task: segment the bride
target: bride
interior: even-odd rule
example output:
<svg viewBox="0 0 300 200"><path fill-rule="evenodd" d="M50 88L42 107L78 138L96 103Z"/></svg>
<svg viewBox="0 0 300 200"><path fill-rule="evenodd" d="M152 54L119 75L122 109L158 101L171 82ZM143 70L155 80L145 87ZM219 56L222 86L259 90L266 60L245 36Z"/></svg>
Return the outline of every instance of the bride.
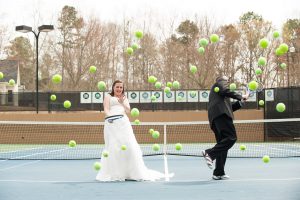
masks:
<svg viewBox="0 0 300 200"><path fill-rule="evenodd" d="M97 175L95 180L102 181L117 181L134 180L138 181L149 180L153 181L164 177L164 174L147 168L144 163L142 156L142 152L135 138L132 127L126 113L130 113L130 107L129 102L124 93L124 85L122 81L116 80L113 84L111 93L104 98L104 111L106 116L105 120L104 131L105 149L109 154L109 156L102 154L101 159L101 169ZM126 148L126 150L122 150L121 147Z"/></svg>

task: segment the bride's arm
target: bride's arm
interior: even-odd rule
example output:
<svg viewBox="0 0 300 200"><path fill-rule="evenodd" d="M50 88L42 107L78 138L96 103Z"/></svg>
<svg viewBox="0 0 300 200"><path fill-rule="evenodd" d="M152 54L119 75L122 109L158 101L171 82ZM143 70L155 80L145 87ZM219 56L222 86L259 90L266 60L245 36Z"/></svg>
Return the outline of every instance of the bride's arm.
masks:
<svg viewBox="0 0 300 200"><path fill-rule="evenodd" d="M103 105L104 107L104 112L106 116L110 116L110 95L106 95L104 99Z"/></svg>
<svg viewBox="0 0 300 200"><path fill-rule="evenodd" d="M129 114L130 112L130 105L128 100L126 96L124 96L124 99L122 104L125 109L126 113Z"/></svg>

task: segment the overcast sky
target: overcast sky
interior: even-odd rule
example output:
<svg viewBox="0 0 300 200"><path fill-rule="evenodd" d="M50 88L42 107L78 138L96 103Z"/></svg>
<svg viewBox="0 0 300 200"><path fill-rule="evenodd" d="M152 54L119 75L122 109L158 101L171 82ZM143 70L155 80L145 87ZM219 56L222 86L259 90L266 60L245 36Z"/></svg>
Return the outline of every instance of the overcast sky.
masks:
<svg viewBox="0 0 300 200"><path fill-rule="evenodd" d="M125 17L136 19L138 21L142 21L146 13L150 13L158 19L169 19L175 17L179 19L193 18L196 14L199 16L208 16L214 20L218 24L223 24L234 23L238 21L240 15L248 11L253 11L258 14L262 15L264 19L272 21L275 27L279 29L284 22L290 18L300 18L300 0L211 0L133 0L0 0L0 24L5 26L13 31L16 25L23 25L36 26L44 24L56 24L58 14L62 9L64 5L74 6L83 17L95 16L103 21L108 21L119 22ZM35 16L38 12L39 16Z"/></svg>

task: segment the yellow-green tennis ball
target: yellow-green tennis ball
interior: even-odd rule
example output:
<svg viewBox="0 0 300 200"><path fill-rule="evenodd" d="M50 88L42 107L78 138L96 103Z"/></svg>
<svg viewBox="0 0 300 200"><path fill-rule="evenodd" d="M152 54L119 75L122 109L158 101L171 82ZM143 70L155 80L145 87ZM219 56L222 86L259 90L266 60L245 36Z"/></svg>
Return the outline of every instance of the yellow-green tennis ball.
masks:
<svg viewBox="0 0 300 200"><path fill-rule="evenodd" d="M180 83L178 81L174 81L172 85L174 89L179 89L180 87Z"/></svg>
<svg viewBox="0 0 300 200"><path fill-rule="evenodd" d="M66 102L65 100L63 104L64 108L69 109L71 106L71 102L68 100L66 100Z"/></svg>
<svg viewBox="0 0 300 200"><path fill-rule="evenodd" d="M264 106L264 100L259 100L259 104L260 106Z"/></svg>
<svg viewBox="0 0 300 200"><path fill-rule="evenodd" d="M281 34L277 31L274 31L273 34L273 38L278 38L280 35Z"/></svg>
<svg viewBox="0 0 300 200"><path fill-rule="evenodd" d="M284 53L280 48L276 48L275 53L277 56L280 56L284 54Z"/></svg>
<svg viewBox="0 0 300 200"><path fill-rule="evenodd" d="M279 112L284 112L286 108L285 104L283 103L278 103L276 106L276 110Z"/></svg>
<svg viewBox="0 0 300 200"><path fill-rule="evenodd" d="M280 66L281 69L286 69L287 66L286 63L281 63Z"/></svg>
<svg viewBox="0 0 300 200"><path fill-rule="evenodd" d="M105 149L102 153L102 156L106 158L109 156L109 152L106 150Z"/></svg>
<svg viewBox="0 0 300 200"><path fill-rule="evenodd" d="M175 144L175 149L178 151L182 149L182 144L178 143Z"/></svg>
<svg viewBox="0 0 300 200"><path fill-rule="evenodd" d="M138 109L136 108L132 108L131 111L131 116L134 117L138 117L140 113Z"/></svg>
<svg viewBox="0 0 300 200"><path fill-rule="evenodd" d="M158 144L154 144L152 147L153 151L159 151L160 149L160 145Z"/></svg>
<svg viewBox="0 0 300 200"><path fill-rule="evenodd" d="M190 67L190 72L194 74L197 72L197 67L193 65L191 66Z"/></svg>
<svg viewBox="0 0 300 200"><path fill-rule="evenodd" d="M133 43L131 46L131 47L133 50L137 50L139 47L137 43Z"/></svg>
<svg viewBox="0 0 300 200"><path fill-rule="evenodd" d="M162 85L161 82L157 82L156 81L155 86L156 89L160 89Z"/></svg>
<svg viewBox="0 0 300 200"><path fill-rule="evenodd" d="M199 46L198 51L200 54L204 54L205 52L205 51L204 47L200 47Z"/></svg>
<svg viewBox="0 0 300 200"><path fill-rule="evenodd" d="M148 77L148 82L151 83L155 83L157 79L156 77L151 75L151 76Z"/></svg>
<svg viewBox="0 0 300 200"><path fill-rule="evenodd" d="M52 94L50 97L51 101L55 101L56 99L56 95Z"/></svg>
<svg viewBox="0 0 300 200"><path fill-rule="evenodd" d="M286 43L282 43L281 45L280 43L279 49L284 53L286 53L287 52L289 48L287 44Z"/></svg>
<svg viewBox="0 0 300 200"><path fill-rule="evenodd" d="M72 140L70 140L69 143L69 147L75 147L76 145L76 141Z"/></svg>
<svg viewBox="0 0 300 200"><path fill-rule="evenodd" d="M62 79L61 75L57 74L55 74L52 78L52 82L56 84L60 83L62 80Z"/></svg>
<svg viewBox="0 0 300 200"><path fill-rule="evenodd" d="M170 91L170 87L166 87L165 86L164 91L166 94L170 93L171 89Z"/></svg>
<svg viewBox="0 0 300 200"><path fill-rule="evenodd" d="M136 119L134 122L135 125L140 125L140 120Z"/></svg>
<svg viewBox="0 0 300 200"><path fill-rule="evenodd" d="M266 58L264 57L260 57L258 60L258 65L261 66L265 66L267 62Z"/></svg>
<svg viewBox="0 0 300 200"><path fill-rule="evenodd" d="M155 140L156 139L159 138L160 134L158 131L153 131L152 136Z"/></svg>
<svg viewBox="0 0 300 200"><path fill-rule="evenodd" d="M94 169L97 171L99 171L101 168L102 167L100 162L95 162L94 165Z"/></svg>
<svg viewBox="0 0 300 200"><path fill-rule="evenodd" d="M91 73L95 73L97 69L95 66L90 66L89 71Z"/></svg>
<svg viewBox="0 0 300 200"><path fill-rule="evenodd" d="M206 47L208 44L208 40L205 38L201 38L199 41L199 45L203 47Z"/></svg>
<svg viewBox="0 0 300 200"><path fill-rule="evenodd" d="M104 81L99 81L97 84L98 89L101 91L105 91L106 89L106 85Z"/></svg>
<svg viewBox="0 0 300 200"><path fill-rule="evenodd" d="M269 163L270 159L271 158L267 155L265 155L265 157L264 155L262 159L264 163Z"/></svg>
<svg viewBox="0 0 300 200"><path fill-rule="evenodd" d="M231 91L237 90L236 89L236 84L235 83L231 83L229 87Z"/></svg>
<svg viewBox="0 0 300 200"><path fill-rule="evenodd" d="M143 32L140 30L136 31L135 34L136 38L141 39L143 36Z"/></svg>
<svg viewBox="0 0 300 200"><path fill-rule="evenodd" d="M262 74L262 70L259 68L258 67L255 71L256 76L257 75L261 75Z"/></svg>
<svg viewBox="0 0 300 200"><path fill-rule="evenodd" d="M9 85L12 86L14 86L15 85L15 81L12 79L9 80Z"/></svg>
<svg viewBox="0 0 300 200"><path fill-rule="evenodd" d="M0 73L0 79L3 79L4 77L4 75L1 71Z"/></svg>
<svg viewBox="0 0 300 200"><path fill-rule="evenodd" d="M269 41L265 38L264 38L260 40L259 43L260 47L264 49L268 47L269 43Z"/></svg>
<svg viewBox="0 0 300 200"><path fill-rule="evenodd" d="M216 93L219 92L220 88L219 90L219 87L215 87L214 89L214 93L215 91Z"/></svg>
<svg viewBox="0 0 300 200"><path fill-rule="evenodd" d="M196 97L197 93L196 91L192 91L191 90L190 95L192 98Z"/></svg>
<svg viewBox="0 0 300 200"><path fill-rule="evenodd" d="M121 150L127 150L127 146L126 145L122 145L121 148Z"/></svg>
<svg viewBox="0 0 300 200"><path fill-rule="evenodd" d="M132 49L134 48L128 47L126 50L126 51L128 55L132 55L134 50Z"/></svg>
<svg viewBox="0 0 300 200"><path fill-rule="evenodd" d="M154 131L154 129L149 129L148 133L149 131L149 135L150 133L152 135Z"/></svg>
<svg viewBox="0 0 300 200"><path fill-rule="evenodd" d="M215 43L219 41L219 36L216 34L212 34L210 37L210 41L213 43Z"/></svg>
<svg viewBox="0 0 300 200"><path fill-rule="evenodd" d="M167 87L172 88L173 85L172 82L167 82L166 86L167 84Z"/></svg>
<svg viewBox="0 0 300 200"><path fill-rule="evenodd" d="M248 84L249 89L253 91L257 89L258 87L258 83L255 81L250 81Z"/></svg>
<svg viewBox="0 0 300 200"><path fill-rule="evenodd" d="M151 97L151 101L156 101L156 96L155 95L151 95L150 99Z"/></svg>
<svg viewBox="0 0 300 200"><path fill-rule="evenodd" d="M240 145L240 150L243 150L241 151L246 150L246 146L244 145Z"/></svg>

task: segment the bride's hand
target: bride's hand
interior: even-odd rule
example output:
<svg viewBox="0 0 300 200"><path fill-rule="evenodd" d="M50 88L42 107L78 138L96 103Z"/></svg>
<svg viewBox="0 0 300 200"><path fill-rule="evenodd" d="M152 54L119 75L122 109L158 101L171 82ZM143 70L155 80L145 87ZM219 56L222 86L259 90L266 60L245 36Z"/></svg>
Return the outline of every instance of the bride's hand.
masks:
<svg viewBox="0 0 300 200"><path fill-rule="evenodd" d="M126 97L125 95L121 97L119 99L118 97L118 102L121 104L123 104Z"/></svg>

